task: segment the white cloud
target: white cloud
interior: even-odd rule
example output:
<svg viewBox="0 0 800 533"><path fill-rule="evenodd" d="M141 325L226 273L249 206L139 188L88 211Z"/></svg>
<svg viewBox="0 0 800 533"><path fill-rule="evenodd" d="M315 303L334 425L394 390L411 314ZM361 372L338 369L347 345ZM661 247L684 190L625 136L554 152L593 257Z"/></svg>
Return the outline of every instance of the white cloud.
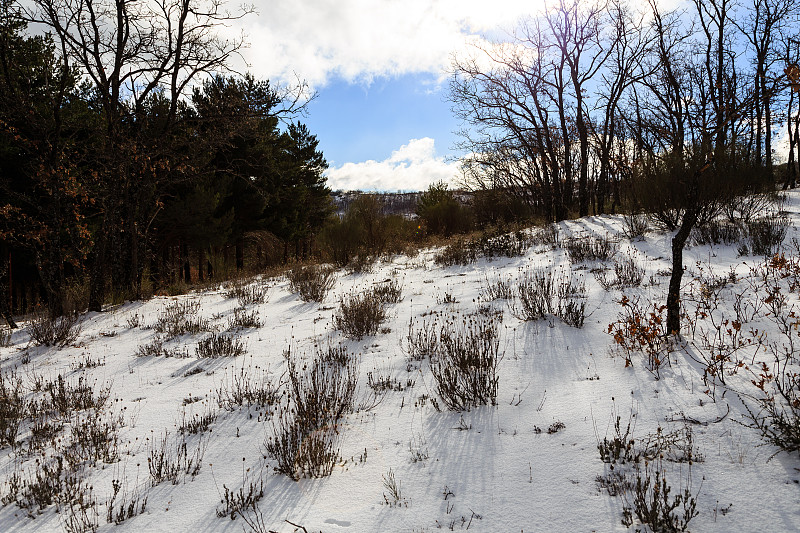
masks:
<svg viewBox="0 0 800 533"><path fill-rule="evenodd" d="M332 189L393 191L397 190L410 191L426 189L431 183L442 181L452 184L459 175L459 164L436 156L434 139L427 137L420 139L413 139L392 153L390 157L382 161L369 160L364 162L344 164L340 167L329 169L326 173L328 184Z"/></svg>
<svg viewBox="0 0 800 533"><path fill-rule="evenodd" d="M258 0L259 16L247 19L244 27L252 46L244 54L256 76L292 82L296 75L315 86L322 86L331 76L340 76L351 82L370 82L374 77L426 72L441 74L448 65L451 54L464 49L467 42L481 39L481 34L513 26L518 19L539 9L544 0L399 0Z"/></svg>

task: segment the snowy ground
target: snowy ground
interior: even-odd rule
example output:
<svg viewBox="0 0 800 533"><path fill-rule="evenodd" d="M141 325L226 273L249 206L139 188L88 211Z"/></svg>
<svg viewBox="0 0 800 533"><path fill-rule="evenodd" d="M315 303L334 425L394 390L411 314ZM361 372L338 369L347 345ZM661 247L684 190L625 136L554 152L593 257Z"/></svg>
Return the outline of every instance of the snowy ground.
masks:
<svg viewBox="0 0 800 533"><path fill-rule="evenodd" d="M765 443L748 423L740 394L759 397L747 370L726 376L726 384L704 382L702 360L712 328L702 318L694 332L684 331L686 342L662 363L658 378L647 368L644 355L631 355L631 367L607 330L619 318L621 294L662 305L668 280L670 235L654 231L633 242L621 236L622 217L604 216L560 223L561 242L570 235L610 235L621 247L615 257L633 256L647 271L641 287L604 290L591 271L614 263L571 263L563 246L534 245L521 257L482 259L468 266L440 267L433 262L434 250L380 262L367 274L338 273L335 287L322 304L302 302L284 277L260 282L269 285L269 302L247 306L266 324L236 333L246 344L246 356L202 360L194 356L196 344L208 334L185 335L167 343L170 348L184 349L190 357L136 356L137 348L152 341L157 333L150 328L167 305L186 300L200 302L200 314L221 332L239 302L218 290L128 304L84 318L82 333L73 345L62 349L32 347L26 330L14 331L10 347L0 348L3 373L15 371L30 392L39 376L47 383L62 375L70 384L85 376L97 392L105 385L112 391L101 416L119 421L118 461L87 463L82 471L96 505L88 507L89 522L96 520L100 531L250 531L241 518L218 517L226 489L238 491L262 480L264 494L249 518L263 518L263 531L301 531L350 532L465 530L493 532L574 531L624 531L623 508L634 504L632 494L612 496L596 480L613 472L598 453L598 443L615 435L613 424L616 412L637 443L656 442L658 434L675 436L685 452L687 432L691 432L692 463L669 460L675 449L667 449L657 463L673 487L670 498L687 488L697 501L691 531L800 531L800 459ZM340 463L327 478L294 480L274 471L275 461L265 450L265 440L273 434L274 408L258 406L221 410L218 393L241 371L286 388L286 349L298 356L312 358L315 343L336 345L341 342L360 361L356 412L346 414L340 425ZM498 404L460 413L445 410L427 362L409 362L407 340L411 319L418 327L432 311L464 317L487 305L501 312ZM765 259L738 255L736 245L693 246L685 252L684 303L691 315L702 300L715 299L715 320L731 319L744 302L754 308L742 331L760 330L752 338L781 340L775 324L759 301L757 268ZM583 328L570 327L554 317L524 322L513 315L506 300L486 301L483 293L491 280L515 278L531 267L568 270L586 283L586 320ZM391 278L402 285L402 301L387 306L389 316L380 333L357 341L344 338L333 324L339 297ZM42 511L22 509L12 501L0 508L0 531L69 531L68 506L52 504ZM198 473L154 484L146 460L166 433L169 451L185 440L189 456L199 448L203 453ZM19 433L20 446L0 449L0 495L7 503L15 480L33 479L39 461L51 460L49 452L27 453L29 419ZM116 502L147 497L145 511L116 525L105 520L114 479L123 486ZM791 243L800 221L800 196L792 193L784 206L791 223L784 244L788 258L798 256ZM178 428L195 415L217 414L206 432L181 436ZM734 356L753 369L758 360L773 361L769 351L740 345ZM368 372L401 390L374 391L368 384ZM786 311L800 305L797 289L786 292ZM633 465L618 465L616 469L636 478ZM371 410L365 405L374 393L383 399ZM388 488L392 474L399 492L394 496ZM74 421L66 415L63 436Z"/></svg>

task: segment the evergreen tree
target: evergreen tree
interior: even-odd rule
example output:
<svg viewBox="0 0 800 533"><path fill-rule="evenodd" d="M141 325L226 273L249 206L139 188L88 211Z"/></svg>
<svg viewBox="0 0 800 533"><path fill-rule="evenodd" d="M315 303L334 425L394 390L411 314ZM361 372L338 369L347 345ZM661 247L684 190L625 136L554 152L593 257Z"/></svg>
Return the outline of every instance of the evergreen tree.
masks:
<svg viewBox="0 0 800 533"><path fill-rule="evenodd" d="M90 241L85 215L89 200L85 185L90 170L85 165L85 146L92 123L91 114L77 97L76 73L56 52L50 36L22 36L26 26L12 1L0 0L0 253L0 283L2 290L0 309L9 321L9 266L13 257L24 256L38 277L37 282L53 314L61 314L64 310L66 287L78 274Z"/></svg>

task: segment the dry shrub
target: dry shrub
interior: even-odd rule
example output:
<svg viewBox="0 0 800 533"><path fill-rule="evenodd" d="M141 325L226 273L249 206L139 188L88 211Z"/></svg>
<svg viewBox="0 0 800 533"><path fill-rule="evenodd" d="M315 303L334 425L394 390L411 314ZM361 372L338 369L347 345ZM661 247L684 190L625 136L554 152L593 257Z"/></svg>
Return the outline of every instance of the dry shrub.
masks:
<svg viewBox="0 0 800 533"><path fill-rule="evenodd" d="M248 305L267 303L268 299L268 295L269 287L262 282L258 282L250 283L246 280L234 280L225 293L226 298L236 298L240 307L244 307Z"/></svg>
<svg viewBox="0 0 800 533"><path fill-rule="evenodd" d="M665 306L658 306L652 303L652 311L646 312L640 305L638 298L631 300L624 294L618 302L622 309L617 321L608 326L608 333L612 335L616 344L625 352L626 367L633 365L633 354L644 353L646 360L646 367L656 378L660 378L660 369L663 363L667 360L671 345L666 327Z"/></svg>
<svg viewBox="0 0 800 533"><path fill-rule="evenodd" d="M430 368L436 382L439 395L450 410L464 411L480 405L495 405L498 385L497 367L500 359L498 325L494 318L481 315L469 315L461 321L442 324L438 332L435 349L430 353Z"/></svg>
<svg viewBox="0 0 800 533"><path fill-rule="evenodd" d="M568 325L579 328L583 326L585 319L585 286L582 280L575 280L569 271L556 273L550 270L536 269L527 269L517 281L515 299L509 302L509 307L513 315L519 319L527 321L544 319L547 315L555 315Z"/></svg>
<svg viewBox="0 0 800 533"><path fill-rule="evenodd" d="M396 279L387 279L387 280L376 285L372 290L373 294L382 302L385 304L394 304L399 303L402 299L402 287Z"/></svg>
<svg viewBox="0 0 800 533"><path fill-rule="evenodd" d="M202 436L197 438L197 446L190 447L185 435L179 438L171 439L169 434L166 430L163 437L159 439L152 437L149 442L147 462L152 486L156 486L165 480L176 486L186 476L195 477L200 471L207 443Z"/></svg>
<svg viewBox="0 0 800 533"><path fill-rule="evenodd" d="M39 309L35 314L28 327L29 333L34 343L39 346L55 346L60 348L68 345L74 343L81 332L82 328L79 315L76 313L70 313L60 316L54 316L48 311Z"/></svg>
<svg viewBox="0 0 800 533"><path fill-rule="evenodd" d="M157 319L154 329L157 333L166 335L167 340L186 334L196 334L206 331L211 331L211 325L209 320L198 316L200 307L200 301L176 301L171 304L167 305Z"/></svg>
<svg viewBox="0 0 800 533"><path fill-rule="evenodd" d="M607 235L604 237L573 237L563 242L566 249L570 260L573 264L590 261L607 261L616 254L620 246Z"/></svg>
<svg viewBox="0 0 800 533"><path fill-rule="evenodd" d="M478 252L466 239L458 238L434 256L434 260L437 265L444 266L449 266L460 265L465 266L476 262L478 258Z"/></svg>
<svg viewBox="0 0 800 533"><path fill-rule="evenodd" d="M699 514L696 510L696 499L692 494L689 486L673 497L669 496L673 490L667 481L659 462L644 465L643 471L638 471L631 491L633 499L632 505L626 506L623 512L622 524L630 527L634 522L634 516L643 524L647 525L655 533L674 533L687 531L689 522Z"/></svg>
<svg viewBox="0 0 800 533"><path fill-rule="evenodd" d="M778 253L788 231L788 221L785 217L773 216L764 219L752 221L747 223L749 248L750 254L756 256L771 257Z"/></svg>
<svg viewBox="0 0 800 533"><path fill-rule="evenodd" d="M299 294L302 300L308 302L322 302L327 294L335 285L336 277L334 268L318 265L314 265L303 267L297 267L286 273L290 283L290 290Z"/></svg>
<svg viewBox="0 0 800 533"><path fill-rule="evenodd" d="M633 213L631 214L627 214L623 216L623 228L622 232L625 237L631 240L642 237L650 230L647 216L642 214Z"/></svg>
<svg viewBox="0 0 800 533"><path fill-rule="evenodd" d="M339 304L339 308L334 317L335 328L340 329L348 338L360 340L365 336L375 335L380 325L386 318L386 312L380 295L373 291L362 294L350 294L342 297Z"/></svg>
<svg viewBox="0 0 800 533"><path fill-rule="evenodd" d="M480 294L481 298L485 301L491 301L500 299L505 300L511 300L514 296L513 284L510 279L504 279L498 276L490 281L486 276L485 278L485 284L483 289Z"/></svg>
<svg viewBox="0 0 800 533"><path fill-rule="evenodd" d="M243 355L246 350L243 342L237 338L227 335L213 333L199 342L196 348L196 353L197 357L202 358L234 357Z"/></svg>
<svg viewBox="0 0 800 533"><path fill-rule="evenodd" d="M0 447L9 446L13 448L17 447L17 436L22 422L27 416L28 412L28 408L25 398L25 391L23 387L22 379L13 371L4 373L0 370Z"/></svg>
<svg viewBox="0 0 800 533"><path fill-rule="evenodd" d="M266 451L277 463L276 470L296 480L305 477L321 477L329 475L340 460L338 447L340 430L339 422L344 415L352 411L358 374L358 365L356 359L351 357L347 365L325 363L320 357L300 367L298 360L287 351L289 382L288 404L284 406L273 421L273 434L265 442Z"/></svg>
<svg viewBox="0 0 800 533"><path fill-rule="evenodd" d="M232 368L230 376L226 373L220 386L217 390L217 400L220 408L230 411L243 406L252 407L250 406L268 407L278 402L279 394L269 377L269 371L256 367L247 367L243 366L238 371Z"/></svg>
<svg viewBox="0 0 800 533"><path fill-rule="evenodd" d="M234 331L244 329L256 329L262 327L263 323L259 316L258 311L254 310L248 313L245 307L239 307L234 310L233 316L229 317L228 322L228 330Z"/></svg>
<svg viewBox="0 0 800 533"><path fill-rule="evenodd" d="M637 287L641 284L645 274L644 268L638 263L634 257L627 255L627 256L614 261L613 276L609 276L606 270L600 269L594 271L595 278L605 290L626 288L631 287Z"/></svg>

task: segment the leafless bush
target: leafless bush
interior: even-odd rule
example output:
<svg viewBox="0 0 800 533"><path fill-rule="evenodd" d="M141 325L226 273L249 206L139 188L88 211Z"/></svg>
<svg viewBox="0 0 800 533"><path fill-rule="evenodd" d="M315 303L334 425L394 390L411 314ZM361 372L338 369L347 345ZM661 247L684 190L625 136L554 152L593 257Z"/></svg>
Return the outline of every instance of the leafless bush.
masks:
<svg viewBox="0 0 800 533"><path fill-rule="evenodd" d="M376 372L367 372L367 386L377 393L383 393L387 391L394 391L401 392L407 388L413 387L415 383L414 379L408 378L404 383L399 379Z"/></svg>
<svg viewBox="0 0 800 533"><path fill-rule="evenodd" d="M621 417L615 410L613 414L615 418L614 423L614 433L611 437L605 436L601 442L598 435L597 445L601 460L605 463L613 465L623 465L631 463L638 463L640 459L640 453L635 446L635 441L632 430L632 424L634 415L629 416L624 431L621 422Z"/></svg>
<svg viewBox="0 0 800 533"><path fill-rule="evenodd" d="M438 333L436 329L436 321L432 319L428 320L423 320L419 327L415 327L415 322L413 317L409 322L408 331L406 338L406 351L410 359L414 361L421 361L435 352L438 346Z"/></svg>
<svg viewBox="0 0 800 533"><path fill-rule="evenodd" d="M289 403L273 421L273 434L265 443L266 452L277 462L276 470L295 479L303 477L320 477L329 475L339 459L338 443L339 439L338 421L353 408L358 372L357 362L354 358L345 366L328 364L318 358L298 369L298 362L288 351L287 356L289 379Z"/></svg>
<svg viewBox="0 0 800 533"><path fill-rule="evenodd" d="M605 490L610 496L614 497L629 493L634 489L634 484L629 473L624 471L614 470L608 470L605 474L596 476L595 480L599 491Z"/></svg>
<svg viewBox="0 0 800 533"><path fill-rule="evenodd" d="M553 248L559 245L560 239L560 232L559 227L555 224L549 224L537 232L531 237L530 241L532 245L537 245L548 246Z"/></svg>
<svg viewBox="0 0 800 533"><path fill-rule="evenodd" d="M656 432L647 435L640 439L638 445L641 456L649 461L663 460L676 463L686 463L690 465L706 460L696 447L692 429L687 423L682 426L673 430L666 430L661 427L657 428Z"/></svg>
<svg viewBox="0 0 800 533"><path fill-rule="evenodd" d="M574 237L569 239L564 242L570 260L573 264L590 261L606 261L616 254L619 248L619 244L613 241L607 234L605 237Z"/></svg>
<svg viewBox="0 0 800 533"><path fill-rule="evenodd" d="M93 491L91 486L84 486L84 490L79 493L78 497L74 500L66 502L61 517L62 523L65 533L95 533L99 528L99 514L97 510L97 502L92 493Z"/></svg>
<svg viewBox="0 0 800 533"><path fill-rule="evenodd" d="M106 502L106 522L118 525L129 519L145 512L148 499L147 495L134 490L130 492L123 490L123 483L119 480L115 478L112 482L112 494Z"/></svg>
<svg viewBox="0 0 800 533"><path fill-rule="evenodd" d="M743 221L751 220L775 207L778 199L774 193L759 193L747 195L737 196L726 202L722 207L723 212L730 222L733 224Z"/></svg>
<svg viewBox="0 0 800 533"><path fill-rule="evenodd" d="M218 412L212 408L210 404L206 403L201 413L194 413L187 419L186 407L184 407L181 424L177 427L180 434L198 434L203 433L208 430L211 424L215 422L218 416Z"/></svg>
<svg viewBox="0 0 800 533"><path fill-rule="evenodd" d="M0 447L10 446L14 449L17 445L17 437L22 421L29 415L22 380L15 372L0 372Z"/></svg>
<svg viewBox="0 0 800 533"><path fill-rule="evenodd" d="M356 255L351 258L350 259L345 266L345 270L350 274L362 274L371 272L375 266L379 255L364 252Z"/></svg>
<svg viewBox="0 0 800 533"><path fill-rule="evenodd" d="M36 345L43 346L55 346L60 348L73 343L81 333L82 327L78 313L69 313L62 316L54 316L48 311L39 309L36 313L28 326L28 330L32 340Z"/></svg>
<svg viewBox="0 0 800 533"><path fill-rule="evenodd" d="M466 239L458 238L435 255L434 260L436 264L441 266L468 265L476 262L478 258L478 252Z"/></svg>
<svg viewBox="0 0 800 533"><path fill-rule="evenodd" d="M402 288L397 280L393 279L389 279L379 284L378 284L372 289L372 293L384 304L395 304L400 302L402 298Z"/></svg>
<svg viewBox="0 0 800 533"><path fill-rule="evenodd" d="M789 222L785 217L777 216L771 217L753 221L747 223L749 248L750 254L757 256L770 257L778 253L787 233Z"/></svg>
<svg viewBox="0 0 800 533"><path fill-rule="evenodd" d="M792 387L786 395L791 401L786 401L781 397L776 398L775 393L768 393L758 401L759 408L755 409L748 406L748 417L750 426L758 430L764 439L781 450L791 453L800 452L800 379L796 374L788 379L794 381ZM782 378L787 379L787 375Z"/></svg>
<svg viewBox="0 0 800 533"><path fill-rule="evenodd" d="M470 240L460 238L454 241L441 251L434 258L435 263L442 266L465 265L475 263L481 256L491 260L496 257L516 257L524 254L533 241L523 230L512 233L486 233Z"/></svg>
<svg viewBox="0 0 800 533"><path fill-rule="evenodd" d="M334 316L334 323L336 328L341 330L347 337L359 340L366 336L376 335L380 325L386 318L386 313L383 302L379 296L373 291L362 294L349 294L341 298L337 312Z"/></svg>
<svg viewBox="0 0 800 533"><path fill-rule="evenodd" d="M206 331L211 331L211 325L209 320L198 316L200 305L199 301L178 301L166 306L158 318L154 327L155 331L160 334L165 334L168 340L185 334L196 334Z"/></svg>
<svg viewBox="0 0 800 533"><path fill-rule="evenodd" d="M32 454L43 451L52 444L53 440L58 437L65 424L61 419L53 419L50 413L45 412L40 409L35 402L31 402L31 412L30 433L27 444L27 450L28 454Z"/></svg>
<svg viewBox="0 0 800 533"><path fill-rule="evenodd" d="M730 245L738 243L744 239L745 233L740 223L732 222L722 222L718 220L713 220L702 225L694 227L690 235L690 241L696 245L706 245L717 244Z"/></svg>
<svg viewBox="0 0 800 533"><path fill-rule="evenodd" d="M582 280L574 280L569 272L561 272L557 274L551 270L526 270L518 280L516 287L516 298L508 304L513 315L521 320L540 320L549 314L557 316L564 322L574 327L582 327L585 320L585 287Z"/></svg>
<svg viewBox="0 0 800 533"><path fill-rule="evenodd" d="M627 214L623 216L623 235L627 238L632 240L636 238L643 237L650 229L647 216L642 214L631 213L633 214Z"/></svg>
<svg viewBox="0 0 800 533"><path fill-rule="evenodd" d="M243 289L243 293L237 297L238 305L242 307L249 305L267 303L269 294L268 296L269 287L258 284L250 285Z"/></svg>
<svg viewBox="0 0 800 533"><path fill-rule="evenodd" d="M268 407L278 403L279 393L270 381L268 372L262 369L242 366L239 370L233 369L228 377L227 372L221 385L217 390L217 400L220 408L230 411L243 406L249 407L253 406Z"/></svg>
<svg viewBox="0 0 800 533"><path fill-rule="evenodd" d="M504 279L498 276L490 281L487 276L485 279L485 284L483 289L481 292L481 298L486 301L499 300L497 299L508 300L513 299L514 293L513 286L510 279Z"/></svg>
<svg viewBox="0 0 800 533"><path fill-rule="evenodd" d="M32 518L34 512L41 514L48 506L55 504L65 504L88 500L86 496L90 488L85 484L83 469L71 469L65 458L56 452L52 455L45 454L37 460L35 468L26 470L16 468L6 480L4 493L0 499L3 504L15 503L19 507L28 511Z"/></svg>
<svg viewBox="0 0 800 533"><path fill-rule="evenodd" d="M382 475L384 488L385 487L389 493L383 493L385 504L391 507L408 507L408 501L402 494L402 485L400 481L396 479L394 471L390 468L387 474Z"/></svg>
<svg viewBox="0 0 800 533"><path fill-rule="evenodd" d="M689 486L686 487L673 498L670 494L672 490L666 479L659 462L644 465L644 471L638 471L632 491L633 503L624 508L622 524L629 527L634 523L634 516L643 524L648 525L651 530L656 533L686 532L689 522L698 515L696 508L696 499L692 494Z"/></svg>
<svg viewBox="0 0 800 533"><path fill-rule="evenodd" d="M438 333L437 348L430 355L430 368L436 382L439 395L450 410L463 411L481 405L495 405L498 385L497 368L500 359L498 325L493 319L477 315L472 315L465 318L459 323L442 324Z"/></svg>
<svg viewBox="0 0 800 533"><path fill-rule="evenodd" d="M277 462L276 471L285 474L295 480L305 477L324 477L331 474L336 464L340 461L339 448L340 428L336 425L325 426L315 429L304 428L297 418L283 411L273 422L273 435L266 440L265 445L267 453Z"/></svg>
<svg viewBox="0 0 800 533"><path fill-rule="evenodd" d="M11 328L0 326L0 347L7 347L11 346L12 332Z"/></svg>
<svg viewBox="0 0 800 533"><path fill-rule="evenodd" d="M350 354L345 346L341 344L335 345L331 345L329 340L328 348L322 348L321 346L317 346L317 358L326 363L335 364L342 366L346 366L350 363L353 356Z"/></svg>
<svg viewBox="0 0 800 533"><path fill-rule="evenodd" d="M75 417L70 424L69 438L63 440L63 446L60 452L72 467L77 467L85 463L93 463L99 461L109 464L119 460L119 432L123 424L121 416L93 409L86 413Z"/></svg>
<svg viewBox="0 0 800 533"><path fill-rule="evenodd" d="M138 312L130 315L126 318L126 328L131 329L139 328L142 324L141 317Z"/></svg>
<svg viewBox="0 0 800 533"><path fill-rule="evenodd" d="M239 307L244 307L248 305L259 304L267 302L268 298L269 287L262 282L249 283L245 280L234 280L225 293L225 297L230 299L237 298Z"/></svg>
<svg viewBox="0 0 800 533"><path fill-rule="evenodd" d="M196 348L196 353L197 357L202 358L236 357L243 355L246 351L244 343L234 336L213 333L199 342Z"/></svg>
<svg viewBox="0 0 800 533"><path fill-rule="evenodd" d="M290 397L293 404L293 411L300 425L307 429L316 429L336 422L352 410L354 394L358 377L358 360L351 357L346 365L330 365L318 359L299 368L296 360L288 354L288 369L290 392Z"/></svg>
<svg viewBox="0 0 800 533"><path fill-rule="evenodd" d="M779 449L791 453L800 452L800 364L797 358L797 350L794 344L794 337L800 323L793 309L783 313L774 313L773 320L779 322L782 314L786 319L782 328L783 340L769 342L765 348L772 353L774 361L771 365L763 362L750 368L751 381L759 391L754 397L755 407L749 403L745 403L749 425L759 431L765 440Z"/></svg>
<svg viewBox="0 0 800 533"><path fill-rule="evenodd" d="M605 290L609 290L613 288L621 289L631 287L637 287L641 284L645 274L644 268L638 263L634 257L628 255L620 259L614 261L614 276L610 278L606 270L602 269L594 271L595 278Z"/></svg>
<svg viewBox="0 0 800 533"><path fill-rule="evenodd" d="M334 268L317 265L295 268L286 273L290 283L290 290L299 294L302 300L308 302L322 302L327 294L335 285L336 277Z"/></svg>
<svg viewBox="0 0 800 533"><path fill-rule="evenodd" d="M233 316L229 317L228 324L228 330L232 331L244 329L256 329L262 327L263 323L259 317L258 311L254 310L248 313L245 307L239 307L234 310Z"/></svg>
<svg viewBox="0 0 800 533"><path fill-rule="evenodd" d="M470 242L470 247L474 249L479 255L491 260L496 257L517 257L523 255L531 244L531 239L523 230L511 233L504 233L494 232L486 233Z"/></svg>
<svg viewBox="0 0 800 533"><path fill-rule="evenodd" d="M103 408L110 396L111 386L106 384L98 388L97 383L91 383L83 376L79 376L76 382L68 382L61 373L53 381L49 381L44 384L45 398L42 409L55 412L66 417L72 415L74 411L78 411L92 409L99 410Z"/></svg>
<svg viewBox="0 0 800 533"><path fill-rule="evenodd" d="M170 348L166 345L164 340L160 335L156 335L151 342L138 346L135 353L136 357L163 357L168 358L172 357L177 358L186 358L190 355L185 346Z"/></svg>
<svg viewBox="0 0 800 533"><path fill-rule="evenodd" d="M148 456L147 460L152 486L155 486L164 481L169 481L172 485L177 485L181 478L188 476L195 477L200 471L207 442L201 437L197 437L197 448L193 446L190 450L185 436L177 439L170 439L169 433L165 431L161 439L151 438L149 442Z"/></svg>
<svg viewBox="0 0 800 533"><path fill-rule="evenodd" d="M221 497L221 501L222 507L217 509L216 513L218 517L230 517L233 521L238 514L243 515L248 512L256 512L258 501L264 497L263 480L259 477L257 481L253 481L249 479L249 469L243 475L243 482L241 487L236 491L230 489L223 483L223 488L224 492Z"/></svg>

